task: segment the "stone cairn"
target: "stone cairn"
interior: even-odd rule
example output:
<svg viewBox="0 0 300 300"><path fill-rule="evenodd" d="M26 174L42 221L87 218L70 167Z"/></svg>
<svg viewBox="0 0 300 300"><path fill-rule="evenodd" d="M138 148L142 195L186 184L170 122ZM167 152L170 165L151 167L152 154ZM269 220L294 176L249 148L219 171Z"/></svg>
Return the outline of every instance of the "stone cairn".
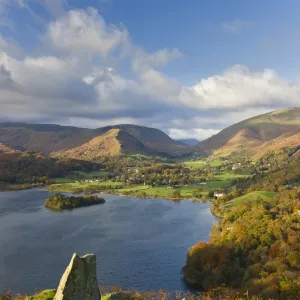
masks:
<svg viewBox="0 0 300 300"><path fill-rule="evenodd" d="M88 254L80 258L76 253L73 256L60 281L54 300L101 300L101 297L97 281L96 272L96 256L93 254Z"/></svg>

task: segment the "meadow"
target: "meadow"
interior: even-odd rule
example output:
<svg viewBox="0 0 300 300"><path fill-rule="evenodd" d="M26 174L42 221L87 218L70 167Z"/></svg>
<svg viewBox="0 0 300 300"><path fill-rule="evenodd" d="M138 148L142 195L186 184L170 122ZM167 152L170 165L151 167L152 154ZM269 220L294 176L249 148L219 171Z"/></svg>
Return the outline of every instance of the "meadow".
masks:
<svg viewBox="0 0 300 300"><path fill-rule="evenodd" d="M185 161L184 164L187 168L194 169L204 169L207 167L216 167L220 166L224 164L224 161L217 158L216 159L212 159L198 160Z"/></svg>
<svg viewBox="0 0 300 300"><path fill-rule="evenodd" d="M264 199L269 200L274 198L277 194L276 192L260 191L253 191L255 192L251 192L239 197L227 202L225 206L225 209L228 210L244 202L246 202L250 201L255 202L259 200L260 199Z"/></svg>

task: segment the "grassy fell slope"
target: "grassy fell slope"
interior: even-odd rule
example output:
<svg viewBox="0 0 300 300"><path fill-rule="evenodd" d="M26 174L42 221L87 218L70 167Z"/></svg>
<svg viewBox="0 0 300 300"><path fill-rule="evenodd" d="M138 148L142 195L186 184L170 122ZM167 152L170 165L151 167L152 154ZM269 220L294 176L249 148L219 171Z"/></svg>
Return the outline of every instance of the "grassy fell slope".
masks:
<svg viewBox="0 0 300 300"><path fill-rule="evenodd" d="M119 129L112 129L107 132L94 138L90 141L80 146L71 149L59 151L52 154L55 157L64 157L76 159L87 160L95 159L100 157L107 156L115 156L123 154L142 153L146 153L148 149L145 149L144 145L134 137L126 132Z"/></svg>
<svg viewBox="0 0 300 300"><path fill-rule="evenodd" d="M15 123L0 123L0 142L10 146L16 149L38 151L47 154L51 152L75 147L87 142L97 135L91 131L92 130L73 127L70 127L55 125L31 124Z"/></svg>
<svg viewBox="0 0 300 300"><path fill-rule="evenodd" d="M134 137L139 141L147 148L157 153L163 153L161 154L167 153L180 154L191 153L199 150L195 147L185 145L180 142L176 141L172 139L166 134L160 130L153 128L128 124L120 124L122 125L109 126L98 129L97 128L97 132L101 133L107 131L111 129L116 128L128 133Z"/></svg>
<svg viewBox="0 0 300 300"><path fill-rule="evenodd" d="M198 146L204 151L211 152L217 156L226 156L232 153L240 153L252 155L259 151L262 155L269 150L279 150L284 147L289 146L295 146L299 145L300 123L300 108L288 108L257 116L243 121L226 128L219 133L206 140L202 141Z"/></svg>
<svg viewBox="0 0 300 300"><path fill-rule="evenodd" d="M157 129L128 124L111 126L95 129L89 129L65 126L46 124L5 123L0 123L0 142L19 150L32 150L48 154L54 152L58 152L62 150L67 150L79 147L108 132L113 129L122 131L123 137L123 151L125 154L127 148L129 153L143 153L159 155L176 155L189 154L199 150L196 147L188 146L173 140L165 133Z"/></svg>

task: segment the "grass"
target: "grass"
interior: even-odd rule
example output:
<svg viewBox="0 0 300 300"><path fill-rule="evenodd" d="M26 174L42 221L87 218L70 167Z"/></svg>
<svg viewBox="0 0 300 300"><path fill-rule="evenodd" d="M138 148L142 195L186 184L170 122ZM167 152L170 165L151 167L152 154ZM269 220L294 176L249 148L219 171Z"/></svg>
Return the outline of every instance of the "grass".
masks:
<svg viewBox="0 0 300 300"><path fill-rule="evenodd" d="M203 169L207 166L204 161L188 161L184 162L184 164L187 168L192 169Z"/></svg>
<svg viewBox="0 0 300 300"><path fill-rule="evenodd" d="M56 293L56 291L54 290L45 290L33 296L26 297L25 300L52 300L54 297Z"/></svg>
<svg viewBox="0 0 300 300"><path fill-rule="evenodd" d="M261 198L273 199L273 198L278 194L274 192L262 191L255 191L246 194L240 197L234 199L226 203L226 210L238 205L244 202L249 201L254 201L254 202Z"/></svg>
<svg viewBox="0 0 300 300"><path fill-rule="evenodd" d="M110 186L116 189L115 192L117 194L121 194L132 193L142 191L146 193L147 197L153 197L170 198L175 189L180 190L182 198L192 198L195 191L199 188L201 188L201 195L207 195L210 190L216 191L217 190L226 188L230 186L232 182L231 180L210 180L212 181L207 181L206 185L199 185L195 186L191 185L187 186L181 186L171 189L165 186L163 187L150 187L147 185L139 184L135 184L122 188L118 188L125 185L121 182L115 182L105 181L97 183L83 182L77 182L56 184L50 185L47 189L54 192L66 192L73 193L82 192L95 191L99 190L102 186Z"/></svg>
<svg viewBox="0 0 300 300"><path fill-rule="evenodd" d="M220 166L224 164L224 161L217 158L215 159L214 159L208 162L208 164L212 167L216 167Z"/></svg>
<svg viewBox="0 0 300 300"><path fill-rule="evenodd" d="M74 172L80 175L83 179L92 179L94 178L99 179L103 179L109 175L109 173L108 171L104 171L100 170L102 171L94 171L86 173L84 172ZM71 183L76 182L76 179L68 177L61 177L57 178L54 178L54 181L58 184Z"/></svg>
<svg viewBox="0 0 300 300"><path fill-rule="evenodd" d="M203 185L203 188L207 187L206 188L211 190L214 189L223 189L229 187L232 183L232 181L230 180L210 180L212 181L207 181L206 185Z"/></svg>
<svg viewBox="0 0 300 300"><path fill-rule="evenodd" d="M182 198L193 198L193 192L197 190L198 187L192 186L184 186L176 187L172 189L165 187L154 187L152 188L147 186L141 185L143 186L136 186L133 188L122 189L118 190L121 193L127 191L133 191L131 192L137 191L141 191L145 192L148 197L155 197L168 198L172 197L172 193L176 190L180 190ZM200 193L203 195L207 195L209 191L202 189L204 190Z"/></svg>
<svg viewBox="0 0 300 300"><path fill-rule="evenodd" d="M243 300L262 300L262 297L253 297L227 289L221 290L219 292L195 294L187 292L187 293L176 291L171 292L162 290L158 291L144 291L146 292L123 291L117 286L117 291L113 291L107 292L107 288L103 291L101 288L101 300L123 300L127 299L136 300L158 300L156 299L165 300L179 300L183 299L190 300L218 300L222 299ZM55 295L55 290L45 290L33 296L25 297L19 296L13 297L9 295L5 296L0 295L0 300L53 300Z"/></svg>
<svg viewBox="0 0 300 300"><path fill-rule="evenodd" d="M187 168L194 169L204 169L209 166L212 167L216 167L220 166L224 164L224 161L221 160L216 158L217 159L207 160L201 160L189 161L185 161L184 164Z"/></svg>
<svg viewBox="0 0 300 300"><path fill-rule="evenodd" d="M146 185L142 185L134 184L129 187L123 188L124 189L119 189L120 192L128 192L140 190L148 190L149 188L150 187Z"/></svg>
<svg viewBox="0 0 300 300"><path fill-rule="evenodd" d="M193 198L193 192L197 190L199 187L202 188L201 195L207 195L209 190L212 189L221 187L228 184L225 182L215 181L213 182L208 182L208 188L201 186L181 186L173 188L173 189L165 187L150 187L146 185L132 185L128 187L124 188L116 189L115 192L117 194L121 194L132 193L141 191L145 192L147 197L155 197L168 198L172 197L172 193L176 190L180 190L182 198ZM99 183L76 183L58 184L52 185L47 189L54 192L64 192L75 193L81 191L85 191L92 190L102 185L111 185L116 187L123 184L120 182L103 182Z"/></svg>
<svg viewBox="0 0 300 300"><path fill-rule="evenodd" d="M64 192L77 193L75 192L96 188L98 188L102 186L111 186L114 188L116 188L124 184L121 182L102 181L102 182L93 183L85 182L79 182L56 184L50 185L47 189L54 192Z"/></svg>
<svg viewBox="0 0 300 300"><path fill-rule="evenodd" d="M220 174L214 175L214 179L217 180L233 180L239 178L245 178L250 176L248 175L243 174L239 174L227 172L226 173L222 173Z"/></svg>

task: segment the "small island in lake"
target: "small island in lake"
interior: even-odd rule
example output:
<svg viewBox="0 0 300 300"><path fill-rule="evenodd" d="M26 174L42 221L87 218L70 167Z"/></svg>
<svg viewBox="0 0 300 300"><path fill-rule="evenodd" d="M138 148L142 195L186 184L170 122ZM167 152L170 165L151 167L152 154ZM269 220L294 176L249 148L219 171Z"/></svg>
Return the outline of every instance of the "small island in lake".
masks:
<svg viewBox="0 0 300 300"><path fill-rule="evenodd" d="M58 210L71 209L88 206L94 205L101 204L105 203L105 200L101 197L89 195L90 196L68 196L57 193L48 198L45 203L45 207L52 209Z"/></svg>

